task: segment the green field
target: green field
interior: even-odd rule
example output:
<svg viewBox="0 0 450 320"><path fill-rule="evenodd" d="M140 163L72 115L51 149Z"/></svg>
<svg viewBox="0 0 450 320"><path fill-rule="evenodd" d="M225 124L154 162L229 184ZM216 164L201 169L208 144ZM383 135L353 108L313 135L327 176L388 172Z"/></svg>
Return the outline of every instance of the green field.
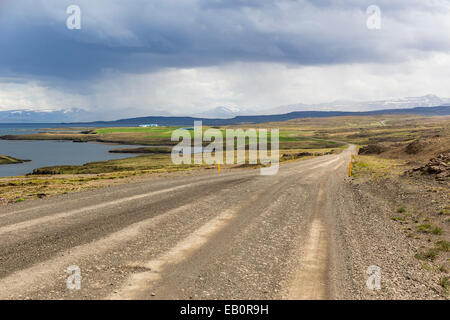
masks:
<svg viewBox="0 0 450 320"><path fill-rule="evenodd" d="M181 127L117 127L115 128L101 128L93 130L96 134L100 134L123 133L147 133L153 136L163 137L166 138L170 138L173 131Z"/></svg>
<svg viewBox="0 0 450 320"><path fill-rule="evenodd" d="M14 136L4 136L3 138L9 140L66 140L80 142L98 142L137 145L160 146L160 147L177 145L178 141L171 141L171 137L174 130L180 129L182 127L150 127L146 128L140 127L116 127L112 128L101 128L75 132L67 133L67 128L63 133L53 130L49 132ZM310 149L339 147L343 145L327 138L311 136L310 132L303 132L300 130L285 129L279 128L279 135L280 149ZM225 141L227 129L242 130L244 131L237 131L237 136L245 135L248 129L258 129L258 127L240 127L234 126L217 128L213 127L203 126L203 132L209 129L216 129L220 131ZM267 135L268 143L270 144L272 131L268 130ZM194 131L189 129L190 136L193 137ZM210 144L205 141L203 145ZM267 128L275 128L268 125ZM265 128L262 124L261 128Z"/></svg>

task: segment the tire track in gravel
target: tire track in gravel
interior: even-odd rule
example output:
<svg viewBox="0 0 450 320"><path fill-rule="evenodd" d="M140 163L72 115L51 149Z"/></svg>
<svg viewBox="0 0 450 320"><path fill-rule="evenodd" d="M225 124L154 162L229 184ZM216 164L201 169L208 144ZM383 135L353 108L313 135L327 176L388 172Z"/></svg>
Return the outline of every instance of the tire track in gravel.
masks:
<svg viewBox="0 0 450 320"><path fill-rule="evenodd" d="M59 223L47 224L38 224L26 232L16 231L6 235L0 235L0 276L6 276L18 268L25 268L42 261L49 259L60 251L101 238L134 223L162 214L179 206L194 201L200 201L203 197L213 194L230 185L243 183L250 178L237 178L230 180L210 183L200 192L194 189L184 192L182 197L178 196L176 201L169 201L165 199L161 199L155 202L144 202L140 204L131 212L125 207L121 208L116 208L93 215L74 216L72 220L62 219ZM22 257L27 257L26 261Z"/></svg>
<svg viewBox="0 0 450 320"><path fill-rule="evenodd" d="M177 277L181 274L186 274L186 269L184 266L184 261L193 259L202 261L203 262L194 264L198 267L205 263L215 255L223 253L223 244L228 249L229 238L235 234L243 231L257 217L264 212L270 207L271 195L280 191L291 181L281 181L277 180L272 184L265 184L264 188L249 198L223 211L216 217L195 231L191 235L179 242L176 246L160 257L149 261L132 264L148 270L134 276L115 294L110 297L112 299L133 299L152 298L150 290L156 290L158 293L158 299L164 299L169 298L170 292L174 293L178 290L171 285L178 282ZM202 253L207 253L205 258ZM188 271L192 274L192 269Z"/></svg>
<svg viewBox="0 0 450 320"><path fill-rule="evenodd" d="M224 175L212 175L209 181L180 185L131 196L126 189L115 201L109 195L107 201L66 212L56 210L64 208L63 204L51 208L54 212L47 216L38 205L34 210L43 217L4 226L0 235L0 298L9 298L26 293L33 297L90 298L118 297L135 298L153 298L152 289L157 291L157 298L189 297L178 290L180 285L200 290L198 283L193 277L200 272L208 272L221 265L226 265L232 259L238 259L254 273L251 261L264 261L265 257L283 261L290 258L289 253L279 249L291 247L300 233L306 234L303 227L296 231L303 219L308 224L312 222L306 248L310 248L302 259L312 262L305 265L306 271L301 273L323 275L322 269L312 268L323 257L322 253L324 225L316 221L324 207L322 177L343 164L331 167L344 158L342 154L300 163L289 163L284 165L276 176L260 176L253 170L232 173ZM63 270L72 263L79 263L88 274L86 279L88 286L84 291L66 293ZM130 271L123 280L115 280L114 286L104 287L99 284L113 280L110 276L91 271L102 258L110 268L121 266ZM225 284L211 278L207 288L222 288L225 293L230 292L230 297L245 297L244 292L250 283L233 278L238 283L237 288L242 291L234 293L226 290ZM265 280L272 282L286 272L279 267L274 274L257 274ZM108 257L110 253L125 250L133 249L124 255ZM326 297L323 288L319 287L314 297ZM310 201L319 185L321 189L315 202ZM292 231L292 238L279 232L279 229ZM267 252L257 248L260 243L266 244ZM248 297L261 296L256 292L248 292ZM302 197L296 198L295 193L302 193ZM250 245L256 251L248 252ZM171 228L171 224L177 226L178 230ZM112 294L113 287L117 294Z"/></svg>
<svg viewBox="0 0 450 320"><path fill-rule="evenodd" d="M73 264L74 261L85 259L94 253L101 256L106 250L111 250L139 236L141 232L150 226L157 226L162 220L183 212L189 209L189 205L184 205L160 215L138 222L94 242L73 247L62 253L57 257L42 262L25 269L17 271L6 277L3 277L0 281L0 286L2 289L0 292L0 299L6 299L11 296L22 294L31 288L37 283L45 283L48 287L54 280L54 275L58 274L68 266Z"/></svg>
<svg viewBox="0 0 450 320"><path fill-rule="evenodd" d="M326 224L323 219L323 215L326 209L325 185L327 178L325 178L325 182L320 183L315 203L314 212L312 217L313 219L309 229L309 234L304 244L300 244L301 251L300 254L300 263L286 294L284 298L294 300L321 300L329 298L328 277L328 263L329 257L328 230ZM333 168L332 172L344 164L342 163Z"/></svg>
<svg viewBox="0 0 450 320"><path fill-rule="evenodd" d="M79 208L80 202L87 203L96 201L102 203L108 202L110 197L114 202L118 198L124 198L128 196L134 196L172 188L185 186L212 180L213 179L223 179L233 175L233 173L225 173L220 176L213 176L204 174L197 176L186 178L165 179L161 177L154 178L148 182L135 182L131 184L122 184L110 186L104 188L78 192L64 195L56 195L49 198L30 200L25 202L14 204L10 204L0 208L0 218L12 216L22 216L26 219L30 219L32 215L37 213L41 214L44 212L48 215L61 213L59 211L75 210L70 207ZM57 204L64 200L64 207L58 208ZM248 175L252 175L252 172L241 173L241 177ZM1 223L4 223L2 218Z"/></svg>
<svg viewBox="0 0 450 320"><path fill-rule="evenodd" d="M264 191L243 203L237 208L233 207L221 213L217 218L210 221L178 244L167 253L149 261L131 264L146 271L131 276L128 281L117 293L110 296L111 299L129 299L154 298L150 291L155 291L157 299L190 298L184 295L178 296L180 287L193 287L182 282L191 281L184 278L184 274L196 274L190 267L194 265L196 269L208 264L207 261L219 259L226 259L227 253L233 245L235 235L240 234L255 237L254 227L260 224L255 220L268 219L282 210L280 206L284 206L286 202L276 200L286 197L286 191L290 190L290 186L298 186L300 180L306 180L312 176L320 176L315 172L304 174L306 170L301 170L283 177L281 182L266 186ZM327 166L333 164L337 159L324 161ZM307 168L308 172L324 165L319 165ZM316 211L321 209L316 207ZM253 233L249 234L252 229Z"/></svg>

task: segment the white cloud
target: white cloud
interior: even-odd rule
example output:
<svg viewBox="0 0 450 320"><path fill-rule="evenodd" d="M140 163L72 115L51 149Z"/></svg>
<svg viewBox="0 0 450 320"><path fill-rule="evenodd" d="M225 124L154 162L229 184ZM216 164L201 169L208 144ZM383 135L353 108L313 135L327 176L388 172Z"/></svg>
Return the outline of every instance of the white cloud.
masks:
<svg viewBox="0 0 450 320"><path fill-rule="evenodd" d="M189 69L172 69L144 75L111 75L105 76L108 80L100 81L96 87L96 101L107 101L110 106L118 111L122 108L133 107L159 112L164 111L176 114L191 114L207 110L219 105L244 108L250 111L256 111L281 105L300 103L312 104L340 100L358 100L363 101L435 94L444 97L450 97L450 90L447 71L450 67L450 54L438 53L421 60L416 59L397 64L359 64L299 67L300 66L269 63L234 63L218 67L209 67Z"/></svg>
<svg viewBox="0 0 450 320"><path fill-rule="evenodd" d="M0 110L15 107L31 107L35 109L57 109L71 107L83 108L103 114L105 119L110 119L136 116L173 114L178 115L194 114L220 106L238 107L254 112L276 106L299 103L313 104L345 99L364 101L434 94L443 97L450 97L448 74L450 67L450 54L437 53L422 59L414 59L407 62L386 64L356 64L324 66L302 66L273 63L233 63L219 66L184 69L169 69L147 74L125 74L114 71L105 72L91 88L92 94L84 96L64 92L41 86L36 83L10 84L0 83Z"/></svg>
<svg viewBox="0 0 450 320"><path fill-rule="evenodd" d="M28 0L0 2L0 48L0 77L15 77L13 80L0 78L0 110L23 108L40 109L83 108L95 112L105 119L156 114L195 114L220 106L237 107L257 111L281 105L304 103L310 104L338 100L373 100L434 94L445 97L450 96L448 74L450 63L450 4L448 0L379 0L375 3L381 8L382 28L376 32L366 29L366 7L374 2L367 0L277 0L197 0L131 1L125 5L119 0L78 1L82 11L82 29L74 33L65 28L66 8L72 0Z"/></svg>
<svg viewBox="0 0 450 320"><path fill-rule="evenodd" d="M45 86L35 81L28 82L24 81L19 82L10 80L0 79L0 110L25 109L46 111L47 110L54 110L78 107L82 109L90 105L89 99L87 97L80 95L56 90Z"/></svg>

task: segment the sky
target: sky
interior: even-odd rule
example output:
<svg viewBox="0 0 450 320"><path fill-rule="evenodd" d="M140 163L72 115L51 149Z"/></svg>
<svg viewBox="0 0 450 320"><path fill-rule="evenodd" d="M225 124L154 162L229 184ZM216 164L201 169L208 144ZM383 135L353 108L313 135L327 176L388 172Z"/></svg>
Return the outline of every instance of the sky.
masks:
<svg viewBox="0 0 450 320"><path fill-rule="evenodd" d="M197 114L221 105L258 112L272 107L299 103L312 104L338 100L366 101L432 94L450 98L450 0L277 0L131 0L127 1L111 0L0 0L0 110L22 109L47 110L78 108L97 113L105 120L117 118L151 115L178 115ZM80 7L80 29L68 29L66 21L72 15L66 11L71 4ZM379 14L368 7L374 5L379 9Z"/></svg>

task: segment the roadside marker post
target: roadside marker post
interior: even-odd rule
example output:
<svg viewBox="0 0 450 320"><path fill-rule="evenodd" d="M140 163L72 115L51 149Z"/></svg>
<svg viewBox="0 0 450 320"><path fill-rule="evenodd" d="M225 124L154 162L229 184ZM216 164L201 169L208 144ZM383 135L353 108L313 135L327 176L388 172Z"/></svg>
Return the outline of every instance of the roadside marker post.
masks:
<svg viewBox="0 0 450 320"><path fill-rule="evenodd" d="M352 168L353 154L351 154L351 158L349 164L349 169L348 176L351 177L352 175Z"/></svg>
<svg viewBox="0 0 450 320"><path fill-rule="evenodd" d="M219 162L218 164L218 171L220 174L221 171L221 167Z"/></svg>

